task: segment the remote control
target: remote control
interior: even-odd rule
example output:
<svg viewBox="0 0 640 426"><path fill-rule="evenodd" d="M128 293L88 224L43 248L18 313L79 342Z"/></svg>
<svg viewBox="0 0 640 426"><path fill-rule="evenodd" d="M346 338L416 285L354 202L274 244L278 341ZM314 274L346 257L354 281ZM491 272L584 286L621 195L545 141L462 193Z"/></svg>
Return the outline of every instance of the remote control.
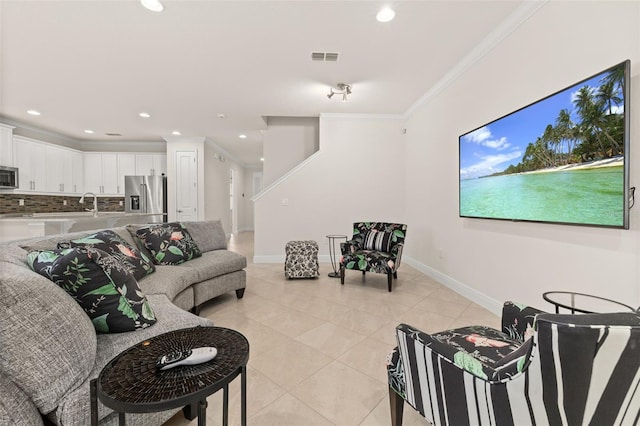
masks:
<svg viewBox="0 0 640 426"><path fill-rule="evenodd" d="M204 363L214 358L217 354L217 349L214 347L199 347L191 350L181 351L170 353L159 358L155 366L160 370L166 370L183 365L192 365Z"/></svg>

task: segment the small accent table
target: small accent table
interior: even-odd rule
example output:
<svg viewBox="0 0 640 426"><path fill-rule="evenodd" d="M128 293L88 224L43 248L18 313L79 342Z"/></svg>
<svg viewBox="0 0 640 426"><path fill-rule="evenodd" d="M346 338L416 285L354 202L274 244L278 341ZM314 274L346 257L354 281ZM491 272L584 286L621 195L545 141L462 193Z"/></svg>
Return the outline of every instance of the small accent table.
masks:
<svg viewBox="0 0 640 426"><path fill-rule="evenodd" d="M347 235L325 235L329 240L329 249L330 259L333 271L328 274L329 277L334 278L339 278L340 276L337 266L338 266L336 258L336 253L335 244L336 240L345 239L343 240L347 241Z"/></svg>
<svg viewBox="0 0 640 426"><path fill-rule="evenodd" d="M246 367L249 357L249 343L243 335L234 330L218 327L195 327L169 332L144 341L124 351L109 362L104 368L97 379L91 381L91 425L97 426L98 422L97 400L119 413L119 425L125 425L125 412L136 413L144 413L161 411L182 407L187 417L194 418L192 410L197 411L198 426L204 426L206 422L207 397L223 388L223 426L228 424L228 384L239 375L241 376L241 425L246 426ZM176 351L181 351L204 346L212 346L217 348L217 354L214 359L203 364L177 367L164 371L157 371L155 365L160 356Z"/></svg>
<svg viewBox="0 0 640 426"><path fill-rule="evenodd" d="M543 293L543 299L555 306L555 312L558 313L560 308L564 308L570 310L572 314L579 313L606 313L626 311L626 310L635 311L633 307L627 305L620 302L588 294L564 291L551 291Z"/></svg>

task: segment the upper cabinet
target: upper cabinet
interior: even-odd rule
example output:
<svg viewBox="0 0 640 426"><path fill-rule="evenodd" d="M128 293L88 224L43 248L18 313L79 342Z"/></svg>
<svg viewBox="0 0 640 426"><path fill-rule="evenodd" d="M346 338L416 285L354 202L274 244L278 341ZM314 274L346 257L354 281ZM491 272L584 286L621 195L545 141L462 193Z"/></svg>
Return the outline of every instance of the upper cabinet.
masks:
<svg viewBox="0 0 640 426"><path fill-rule="evenodd" d="M142 175L146 176L151 175L159 175L166 174L166 154L135 154L135 161L136 175Z"/></svg>
<svg viewBox="0 0 640 426"><path fill-rule="evenodd" d="M47 145L31 139L19 136L13 136L14 148L14 163L19 169L19 191L42 192L47 192L47 166L46 149Z"/></svg>
<svg viewBox="0 0 640 426"><path fill-rule="evenodd" d="M84 160L82 152L74 151L71 153L72 175L72 193L79 194L83 193L84 171Z"/></svg>
<svg viewBox="0 0 640 426"><path fill-rule="evenodd" d="M97 195L124 196L124 177L128 175L157 175L166 174L166 153L85 152L13 134L14 127L0 123L0 165L19 168L19 188L13 191L17 193L36 192L48 194L68 194L79 195L85 192L92 192Z"/></svg>
<svg viewBox="0 0 640 426"><path fill-rule="evenodd" d="M117 194L118 188L118 169L117 154L103 153L84 153L84 192L91 192L95 194Z"/></svg>
<svg viewBox="0 0 640 426"><path fill-rule="evenodd" d="M138 154L120 153L84 153L84 191L93 192L97 194L112 195L124 195L124 177L131 175L145 175L149 174L147 170L138 168ZM165 154L156 154L162 156L166 158Z"/></svg>
<svg viewBox="0 0 640 426"><path fill-rule="evenodd" d="M45 150L47 163L46 166L46 192L72 193L76 191L73 190L72 175L73 171L72 156L72 151L65 149L47 145Z"/></svg>
<svg viewBox="0 0 640 426"><path fill-rule="evenodd" d="M15 163L14 164L13 143L13 131L14 127L0 123L0 166L8 166L13 167Z"/></svg>

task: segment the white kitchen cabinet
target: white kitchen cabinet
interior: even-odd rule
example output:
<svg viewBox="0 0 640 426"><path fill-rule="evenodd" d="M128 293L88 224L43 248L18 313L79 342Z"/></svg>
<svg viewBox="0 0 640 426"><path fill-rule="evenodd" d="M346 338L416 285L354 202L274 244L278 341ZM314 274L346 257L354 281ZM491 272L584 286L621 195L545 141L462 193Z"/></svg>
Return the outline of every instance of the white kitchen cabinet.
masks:
<svg viewBox="0 0 640 426"><path fill-rule="evenodd" d="M82 152L73 151L71 152L72 176L72 183L71 192L77 194L83 194L84 170L84 160Z"/></svg>
<svg viewBox="0 0 640 426"><path fill-rule="evenodd" d="M14 164L13 145L13 131L14 127L0 123L0 166L6 166L13 167L15 163Z"/></svg>
<svg viewBox="0 0 640 426"><path fill-rule="evenodd" d="M19 191L42 192L47 191L46 181L47 179L47 172L46 145L30 139L19 136L13 136L13 143L15 165L19 168Z"/></svg>
<svg viewBox="0 0 640 426"><path fill-rule="evenodd" d="M47 161L46 170L46 191L54 193L73 193L72 176L72 156L73 152L67 149L50 146L45 147Z"/></svg>
<svg viewBox="0 0 640 426"><path fill-rule="evenodd" d="M96 194L113 195L124 195L124 175L136 175L135 166L135 154L99 153L84 153L84 187L83 192L92 192Z"/></svg>
<svg viewBox="0 0 640 426"><path fill-rule="evenodd" d="M118 154L118 178L117 193L124 195L125 186L124 185L124 176L131 176L136 175L136 154Z"/></svg>
<svg viewBox="0 0 640 426"><path fill-rule="evenodd" d="M146 176L153 175L159 175L166 174L166 154L135 154L136 166L136 175L142 175Z"/></svg>

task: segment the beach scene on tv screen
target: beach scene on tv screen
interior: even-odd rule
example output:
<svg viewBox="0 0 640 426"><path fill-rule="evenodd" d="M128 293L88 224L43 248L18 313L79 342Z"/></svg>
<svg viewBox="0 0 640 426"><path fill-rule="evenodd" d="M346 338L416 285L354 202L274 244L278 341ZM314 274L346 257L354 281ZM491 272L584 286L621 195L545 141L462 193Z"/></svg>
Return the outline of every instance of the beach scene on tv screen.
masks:
<svg viewBox="0 0 640 426"><path fill-rule="evenodd" d="M611 69L468 133L460 137L460 217L471 217L623 227L624 223L624 149L624 64Z"/></svg>

